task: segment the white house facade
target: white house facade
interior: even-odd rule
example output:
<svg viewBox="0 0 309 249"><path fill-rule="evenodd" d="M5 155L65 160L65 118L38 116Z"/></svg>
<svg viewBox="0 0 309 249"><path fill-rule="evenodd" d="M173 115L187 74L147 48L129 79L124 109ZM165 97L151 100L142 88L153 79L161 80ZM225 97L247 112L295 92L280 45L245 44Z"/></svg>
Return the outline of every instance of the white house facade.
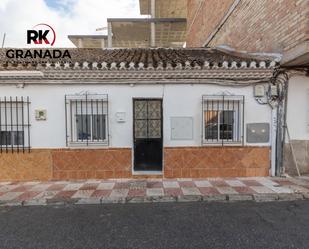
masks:
<svg viewBox="0 0 309 249"><path fill-rule="evenodd" d="M197 178L204 177L267 176L276 173L275 157L276 121L276 109L273 105L280 94L274 76L277 64L272 57L247 57L213 49L115 49L111 50L91 49L71 49L69 59L14 58L9 60L5 58L7 50L1 50L0 79L0 121L1 133L0 180L115 178L130 178L143 176Z"/></svg>

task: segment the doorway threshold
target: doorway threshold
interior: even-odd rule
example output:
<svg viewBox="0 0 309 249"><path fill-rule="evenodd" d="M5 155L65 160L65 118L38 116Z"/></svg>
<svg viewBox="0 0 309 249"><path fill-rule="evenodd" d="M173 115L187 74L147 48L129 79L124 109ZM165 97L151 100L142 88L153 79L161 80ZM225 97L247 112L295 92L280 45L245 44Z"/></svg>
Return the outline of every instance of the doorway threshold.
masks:
<svg viewBox="0 0 309 249"><path fill-rule="evenodd" d="M163 175L163 171L141 171L143 170L139 171L134 170L132 174L135 175Z"/></svg>

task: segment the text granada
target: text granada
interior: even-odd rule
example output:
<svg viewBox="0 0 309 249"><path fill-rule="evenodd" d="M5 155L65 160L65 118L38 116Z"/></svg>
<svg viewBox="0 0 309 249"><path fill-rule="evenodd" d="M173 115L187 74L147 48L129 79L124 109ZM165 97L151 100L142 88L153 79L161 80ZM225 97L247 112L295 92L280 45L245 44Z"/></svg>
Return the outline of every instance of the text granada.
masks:
<svg viewBox="0 0 309 249"><path fill-rule="evenodd" d="M14 59L24 59L29 58L34 59L39 58L44 59L48 59L71 58L71 56L68 50L61 50L55 49L51 50L45 49L47 50L32 50L14 49L10 49L6 51L6 54L7 58Z"/></svg>

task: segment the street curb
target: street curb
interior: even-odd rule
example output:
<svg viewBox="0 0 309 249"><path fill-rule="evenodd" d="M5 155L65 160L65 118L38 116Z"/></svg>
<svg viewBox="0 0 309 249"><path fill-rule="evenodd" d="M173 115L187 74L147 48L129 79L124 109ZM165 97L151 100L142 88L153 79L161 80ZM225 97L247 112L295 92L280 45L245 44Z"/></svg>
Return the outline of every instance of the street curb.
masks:
<svg viewBox="0 0 309 249"><path fill-rule="evenodd" d="M309 193L304 193L303 196L304 199L309 199Z"/></svg>
<svg viewBox="0 0 309 249"><path fill-rule="evenodd" d="M47 200L45 199L33 199L31 200L23 201L23 206L46 206L47 204Z"/></svg>
<svg viewBox="0 0 309 249"><path fill-rule="evenodd" d="M198 195L172 196L149 196L133 197L112 197L92 198L94 197L86 198L73 198L39 199L35 199L24 201L1 201L0 206L13 206L52 206L75 205L90 205L113 204L138 203L173 203L177 202L181 203L188 202L223 202L227 203L251 201L258 202L292 201L309 200L309 193L273 193L271 194L232 194L226 195L222 194L208 195L204 196Z"/></svg>
<svg viewBox="0 0 309 249"><path fill-rule="evenodd" d="M54 198L56 199L52 198L54 199L46 199L46 204L49 205L69 205L76 204L78 200L79 199L75 199L61 198Z"/></svg>
<svg viewBox="0 0 309 249"><path fill-rule="evenodd" d="M122 204L126 203L126 198L124 197L104 197L100 199L100 203L103 204Z"/></svg>
<svg viewBox="0 0 309 249"><path fill-rule="evenodd" d="M228 201L232 202L247 201L253 201L254 198L253 195L247 194L231 194L227 196Z"/></svg>
<svg viewBox="0 0 309 249"><path fill-rule="evenodd" d="M226 202L228 199L227 195L206 195L208 196L203 196L203 199L202 200L206 202Z"/></svg>
<svg viewBox="0 0 309 249"><path fill-rule="evenodd" d="M279 198L278 194L253 194L254 201L259 202L269 202L278 201L279 199Z"/></svg>
<svg viewBox="0 0 309 249"><path fill-rule="evenodd" d="M0 202L0 206L13 206L11 207L18 206L22 206L23 204L23 202L21 201L11 201L7 202L4 201Z"/></svg>
<svg viewBox="0 0 309 249"><path fill-rule="evenodd" d="M101 204L101 200L96 198L82 198L80 199L74 204L79 205L86 205L84 204L90 205L94 205Z"/></svg>
<svg viewBox="0 0 309 249"><path fill-rule="evenodd" d="M304 198L305 197L301 194L296 193L292 194L278 194L279 201L290 201L303 200Z"/></svg>
<svg viewBox="0 0 309 249"><path fill-rule="evenodd" d="M185 196L186 195L182 196L178 196L177 199L178 202L198 202L203 200L203 196L199 195L189 195Z"/></svg>
<svg viewBox="0 0 309 249"><path fill-rule="evenodd" d="M151 197L146 197L147 202L155 202L153 203L160 202L176 202L177 200L177 198L172 196L155 196Z"/></svg>

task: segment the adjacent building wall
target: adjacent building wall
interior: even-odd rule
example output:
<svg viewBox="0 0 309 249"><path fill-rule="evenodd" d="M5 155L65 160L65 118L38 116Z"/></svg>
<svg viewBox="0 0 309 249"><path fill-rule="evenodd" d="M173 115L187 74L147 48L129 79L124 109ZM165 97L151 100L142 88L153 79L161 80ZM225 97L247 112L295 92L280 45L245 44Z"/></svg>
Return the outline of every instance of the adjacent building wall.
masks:
<svg viewBox="0 0 309 249"><path fill-rule="evenodd" d="M289 141L287 137L285 148L285 167L287 173L293 175L297 174L296 167L296 162L299 167L300 173L307 174L309 173L309 78L304 76L292 76L289 83L288 109L287 116L287 125L289 130L291 141ZM293 157L292 148L294 152L295 158L295 161Z"/></svg>
<svg viewBox="0 0 309 249"><path fill-rule="evenodd" d="M230 1L202 0L203 11L196 12L198 1L191 0L188 5L189 12L188 19L188 23L192 22L195 16L194 12L198 14L189 30L187 42L187 47L200 47L206 45L211 47L221 45L227 45L238 50L244 50L252 52L260 51L263 52L282 52L292 48L304 41L309 39L309 23L308 18L309 8L309 4L308 0L244 0L240 1L235 9L223 25L218 31L209 44L205 44L206 41L228 11L234 1Z"/></svg>
<svg viewBox="0 0 309 249"><path fill-rule="evenodd" d="M270 142L261 144L250 144L245 142L244 146L208 147L202 146L202 94L212 95L231 94L245 96L244 123L271 123L271 110L269 106L260 105L253 99L253 87L234 88L211 85L106 85L62 85L27 85L23 88L18 88L14 85L1 86L1 97L8 96L29 96L31 102L30 109L31 131L31 154L6 153L0 154L0 180L44 180L51 179L120 178L132 178L133 146L133 98L143 97L163 98L163 130L164 156L163 177L215 177L226 176L268 176L270 164L269 154L270 148ZM102 148L89 148L71 149L66 147L65 118L65 94L73 94L84 92L108 94L109 104L109 146ZM171 117L193 117L193 140L171 140ZM47 121L35 121L35 109L47 109ZM117 123L116 118L116 112L126 112L126 119L125 123ZM244 139L246 142L246 133Z"/></svg>
<svg viewBox="0 0 309 249"><path fill-rule="evenodd" d="M206 40L208 36L212 33L215 28L220 22L234 1L235 0L216 1L218 0L188 0L187 31L187 47L203 47Z"/></svg>

